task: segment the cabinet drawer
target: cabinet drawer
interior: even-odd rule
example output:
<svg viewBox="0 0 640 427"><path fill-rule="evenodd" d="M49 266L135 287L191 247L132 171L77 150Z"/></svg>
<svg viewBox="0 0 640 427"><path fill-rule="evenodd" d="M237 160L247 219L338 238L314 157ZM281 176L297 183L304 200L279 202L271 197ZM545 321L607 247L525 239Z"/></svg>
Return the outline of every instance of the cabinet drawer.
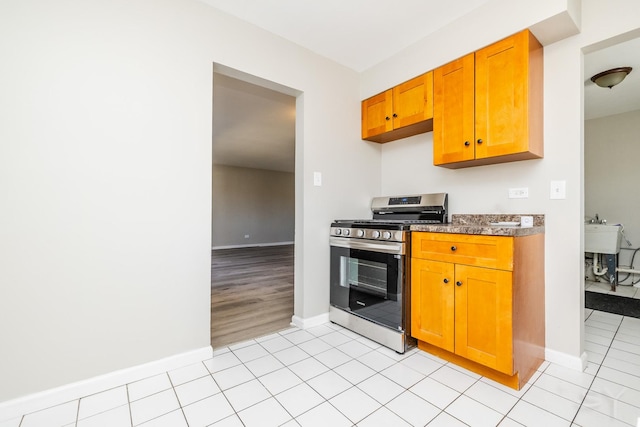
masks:
<svg viewBox="0 0 640 427"><path fill-rule="evenodd" d="M412 257L468 265L512 271L513 267L513 237L440 233L420 232L412 232Z"/></svg>

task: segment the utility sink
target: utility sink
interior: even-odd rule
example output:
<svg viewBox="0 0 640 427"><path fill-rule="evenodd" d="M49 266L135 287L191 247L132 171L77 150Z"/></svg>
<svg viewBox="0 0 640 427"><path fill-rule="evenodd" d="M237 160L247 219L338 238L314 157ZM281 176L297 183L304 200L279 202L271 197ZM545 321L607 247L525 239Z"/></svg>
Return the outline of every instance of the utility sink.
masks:
<svg viewBox="0 0 640 427"><path fill-rule="evenodd" d="M585 252L609 254L617 254L620 250L622 231L622 227L618 225L595 224L587 223L585 226Z"/></svg>

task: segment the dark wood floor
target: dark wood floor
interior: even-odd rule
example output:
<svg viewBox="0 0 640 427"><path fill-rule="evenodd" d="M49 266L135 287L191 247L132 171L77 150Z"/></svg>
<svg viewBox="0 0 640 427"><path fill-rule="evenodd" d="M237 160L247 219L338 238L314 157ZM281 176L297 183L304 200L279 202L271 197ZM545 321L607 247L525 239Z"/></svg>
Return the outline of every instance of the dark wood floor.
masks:
<svg viewBox="0 0 640 427"><path fill-rule="evenodd" d="M212 250L211 317L211 343L214 349L279 331L289 327L293 313L293 245Z"/></svg>

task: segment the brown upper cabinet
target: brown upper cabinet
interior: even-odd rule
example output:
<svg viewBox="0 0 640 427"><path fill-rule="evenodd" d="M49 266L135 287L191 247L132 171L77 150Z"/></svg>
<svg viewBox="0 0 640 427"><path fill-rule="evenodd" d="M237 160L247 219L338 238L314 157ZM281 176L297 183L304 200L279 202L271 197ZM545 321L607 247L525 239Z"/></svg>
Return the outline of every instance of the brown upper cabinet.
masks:
<svg viewBox="0 0 640 427"><path fill-rule="evenodd" d="M543 158L543 48L537 40L527 29L514 35L438 68L434 71L433 160L434 165L452 168L457 168L538 158Z"/></svg>
<svg viewBox="0 0 640 427"><path fill-rule="evenodd" d="M427 132L432 130L433 106L433 72L430 71L384 92L362 101L362 139L382 143Z"/></svg>

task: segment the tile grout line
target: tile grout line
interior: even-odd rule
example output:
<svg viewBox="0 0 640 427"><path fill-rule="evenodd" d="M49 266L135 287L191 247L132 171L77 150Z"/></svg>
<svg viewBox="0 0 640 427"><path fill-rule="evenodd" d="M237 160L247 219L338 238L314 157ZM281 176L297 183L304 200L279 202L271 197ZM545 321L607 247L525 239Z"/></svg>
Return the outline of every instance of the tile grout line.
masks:
<svg viewBox="0 0 640 427"><path fill-rule="evenodd" d="M323 339L321 337L328 334L318 336L313 334L313 337L306 340L295 343L284 336L296 331L287 330L288 334L283 335L279 333L274 339L279 338L287 340L292 345L286 349L296 348L306 354L307 356L300 360L290 363L285 364L277 358L274 358L284 366L275 370L287 368L286 369L302 382L297 385L304 384L308 385L308 381L321 375L328 372L332 372L345 380L348 384L348 388L331 397L331 399L354 388L365 392L357 386L359 384L375 375L380 375L398 385L403 389L397 397L408 391L419 398L432 405L432 403L418 395L414 392L410 390L410 387L406 387L395 380L386 376L382 372L390 367L402 365L408 369L417 372L423 377L420 381L426 378L430 378L445 386L447 385L433 378L432 375L436 372L440 371L443 367L449 365L446 363L442 364L435 370L427 374L415 368L415 363L410 365L403 362L418 354L414 352L408 353L402 357L396 358L379 351L380 347L373 348L366 345L359 341L351 335L342 333L341 329L332 331L340 333L348 338L349 340L337 345L331 344ZM344 365L353 361L359 361L360 357L366 354L372 354L375 353L384 357L388 357L393 363L385 368L378 368L374 369L370 366L361 362L365 366L370 369L374 373L357 383L352 382L335 370ZM270 399L274 399L291 418L295 423L296 419L306 413L327 402L328 402L330 406L347 419L352 425L356 425L357 423L353 423L349 417L341 411L328 399L321 395L323 401L295 417L291 413L288 409L281 404L276 396L268 389L264 385L258 376L255 375L240 358L236 355L235 351L238 351L248 346L240 346L234 351L227 347L228 351L222 354L230 353L239 360L239 364L234 366L241 365L251 373L252 379L250 381L257 380L267 391L270 396L243 409L244 410ZM571 421L572 425L575 425L576 420L582 408L586 408L585 403L587 396L592 390L593 384L604 366L605 361L610 354L617 336L623 330L624 320L628 317L623 315L618 315L620 320L615 328L612 338L610 338L604 354L600 363L590 362L594 364L596 369L591 380L588 384L587 390L580 403L578 403L578 408ZM327 369L327 371L316 375L306 380L291 369L291 366L306 360L312 360L316 361ZM524 400L524 396L529 392L542 377L542 375L549 375L560 380L579 386L579 384L563 379L562 376L558 376L546 373L553 364L549 363L539 373L533 382L528 383L529 387L521 396L510 395L517 397L516 403L500 418L499 424L505 421L518 403ZM444 408L439 410L433 419L429 423L438 418L444 412L449 416L457 420L457 418L447 412L446 409L451 406L454 402L458 401L463 394L470 399L478 403L484 407L499 412L494 408L476 400L472 397L466 395L470 388L483 380L484 376L479 378L474 378L475 380L472 384L465 388L464 392L458 392L456 389L457 396L454 400L447 404ZM348 357L348 360L332 367L327 365L316 358L317 355L332 350L336 350L344 354ZM323 343L328 344L330 348L317 354L312 354L304 350L300 345L314 340L318 340ZM237 416L244 425L238 413L233 406L227 397L225 392L233 388L248 382L248 381L239 384L235 385L226 390L222 390L218 385L217 381L213 378L214 372L210 372L204 360L199 362L199 363L204 366L208 376L210 376L223 394L226 401L231 407L233 410L233 414ZM358 343L368 348L366 352L356 357L352 356L352 354L356 354L358 351L347 353L337 347L352 343ZM185 407L181 404L174 381L169 374L169 372L165 372L164 375L166 375L169 380L170 385L176 398L185 421L189 425L184 409ZM127 395L127 402L129 413L129 417L130 425L133 426L133 421L131 395L129 387L132 383L123 384ZM77 399L74 399L66 403L69 403L75 401L75 425L77 426L81 420L79 418L79 411L82 400L89 396L84 396ZM259 348L264 350L268 353L261 356L247 361L247 363L268 356L275 357L273 353L265 348L262 343L267 341L260 341L252 340L251 345L257 344ZM396 416L406 421L406 419L392 410L387 406L392 400L384 404L378 402L379 406L372 412L363 418L363 420L380 410L380 408L384 408ZM606 323L607 318L599 316L594 317L594 314L601 312L592 309L585 319L585 323L589 320L596 322ZM555 416L563 418L557 414L537 405L532 405ZM603 412L597 411L601 414L608 417L612 420L622 421L621 420ZM23 414L21 417L18 425L23 425L25 421L25 417L30 414ZM165 391L164 389L150 394L139 399L138 400L152 396ZM168 413L152 418L157 419L167 415ZM198 377L187 381L187 383L199 379ZM500 390L500 389L492 384L486 383L490 386ZM279 392L279 394L291 389L292 387ZM549 392L562 397L565 397L555 392ZM626 387L624 384L616 383L622 387ZM207 396L197 401L199 401L211 397ZM628 344L640 345L640 344L634 344L631 340ZM110 390L108 389L99 392L95 394ZM224 418L225 419L231 417L231 413L229 416ZM268 375L268 373L261 375L263 376ZM216 423L217 423L223 420L217 420ZM608 329L603 329L603 331L608 331ZM284 352L285 349L279 350ZM464 372L459 371L460 373L464 374ZM216 356L212 356L213 360ZM107 411L103 411L99 413L106 412ZM144 422L151 421L152 420L148 420ZM194 401L189 404L195 403ZM230 367L224 369L230 369ZM314 388L309 385L309 387ZM358 423L362 421L361 419Z"/></svg>
<svg viewBox="0 0 640 427"><path fill-rule="evenodd" d="M125 388L127 395L127 403L129 415L130 422L130 426L133 427L133 421L131 403L129 389L129 384L125 384Z"/></svg>
<svg viewBox="0 0 640 427"><path fill-rule="evenodd" d="M443 413L448 415L464 424L464 421L460 420L456 417L450 413L446 412L446 409L463 396L465 392L469 390L472 386L476 384L480 381L482 377L477 379L470 386L466 388L464 392L458 392L458 390L452 389L459 393L457 397L442 409L440 411L427 425L431 423L435 419ZM424 378L430 378L432 374L447 366L449 362L443 364L437 369ZM432 380L437 382L447 387L447 385L437 380L438 379L431 378ZM480 404L486 406L481 402L475 400L468 396L467 398L471 399ZM498 424L506 417L505 413ZM486 408L493 409L488 407ZM421 398L420 396L417 397Z"/></svg>
<svg viewBox="0 0 640 427"><path fill-rule="evenodd" d="M288 409L282 405L275 395L265 385L260 379L261 378L257 376L246 366L246 362L242 361L235 353L231 348L230 350L234 355L241 363L252 375L257 382L269 393L270 397L254 403L246 408L243 408L242 411L243 411L261 403L269 399L275 399L275 400L291 418L291 420L295 421L296 417L294 417ZM270 355L276 359L280 363L284 366L283 367L271 372L275 372L281 369L286 369L299 379L301 381L301 384L306 384L308 382L298 376L295 372L290 369L289 364L285 364L279 359L273 355L273 353L263 346L261 342L254 340L256 345L265 350ZM310 358L313 358L313 356L306 352L304 350L298 347L298 345L287 339L285 335L281 334L282 331L276 333L280 338L284 339L288 342L291 343L291 347L283 348L285 349L278 350L278 352L283 351L289 349L293 347L299 348L299 350L304 352L308 357L294 363L297 363ZM232 402L228 402L234 411L234 413L243 424L244 424L239 414L235 409L231 403ZM283 393L292 389L296 387L300 384L298 384L281 391L277 394ZM323 403L320 403L320 404L313 407L304 412L297 416L299 416L313 409ZM243 384L245 384L250 381L236 385L228 389L227 390L237 387ZM238 350L248 347L247 345L242 347L238 348ZM320 396L324 399L324 403L328 401L323 397L325 396ZM221 391L224 395L224 390L221 389ZM260 358L254 359L247 362L259 359ZM267 373L261 376L269 375ZM270 341L268 340L263 342ZM318 337L313 337L316 338ZM272 338L275 339L277 338ZM249 344L252 345L254 344ZM264 357L266 356L261 356ZM254 380L249 380L252 381Z"/></svg>
<svg viewBox="0 0 640 427"><path fill-rule="evenodd" d="M321 361L315 358L316 355L310 355L309 359L310 358L315 360L328 369L328 371L317 375L306 380L303 379L297 374L293 371L291 372L295 375L306 384L313 390L320 395L323 400L324 401L308 409L302 413L297 416L299 417L303 415L303 414L307 413L325 403L327 403L343 416L350 422L353 427L358 423L350 421L352 420L332 403L326 398L322 395L310 385L307 384L309 380L316 378L328 372L333 372L343 378L339 373L335 372L335 368L342 366L350 362L345 362L336 366L332 368L328 366ZM315 337L307 341L310 341L314 339L319 339L323 342L331 346L331 348L317 354L321 354L327 352L334 349L342 353L351 358L351 360L356 360L339 349L334 345L319 337L313 336ZM351 383L350 381L345 378L345 382L346 380L350 385L350 387L346 389L332 397L332 398L337 396L353 388L357 388L355 384ZM339 346L347 343L356 341L356 339L349 337L345 334L343 334L351 340L341 344ZM333 330L336 332L342 333L341 330ZM370 351L364 354L366 354L375 350L370 348ZM284 366L290 370L289 364ZM291 417L295 421L297 417ZM298 347L298 344L294 344L294 346ZM377 408L373 413L381 408ZM304 350L300 348L301 351L305 351ZM296 362L297 363L303 360ZM304 352L308 354L310 353ZM363 420L359 420L359 422Z"/></svg>
<svg viewBox="0 0 640 427"><path fill-rule="evenodd" d="M187 426L189 426L189 422L187 418L186 414L184 410L184 406L189 406L187 405L183 405L178 395L176 388L172 379L168 372L166 372L177 400L183 417ZM200 361L202 365L214 382L215 384L215 380L212 376L207 367L204 363L204 361ZM194 379L182 384L187 384L188 382L195 381L201 378L207 378L205 376L198 378ZM208 399L208 396L200 400ZM196 402L191 402L194 403Z"/></svg>
<svg viewBox="0 0 640 427"><path fill-rule="evenodd" d="M544 375L551 364L549 364L542 370L536 379L532 382L524 393L520 396L519 396L517 401L505 416L506 419L509 414L517 404L521 401L537 408L554 416L564 420L569 421L555 413L550 411L545 408L524 400L524 396L531 390L540 379ZM566 398L555 393L540 387L543 390L547 392L562 398L566 400ZM580 410L580 405L573 418L574 420ZM557 378L562 381L566 381L562 379L549 374L546 374L552 377ZM573 425L573 421L570 421L572 424Z"/></svg>
<svg viewBox="0 0 640 427"><path fill-rule="evenodd" d="M621 316L620 322L618 325L610 342L606 352L602 359L602 362L598 364L598 367L595 372L592 380L578 408L578 410L571 421L571 425L575 424L576 420L593 385L601 368L602 368L602 364L606 358L610 350L614 340L617 335L619 331L625 316ZM594 311L593 310L585 321L593 315Z"/></svg>
<svg viewBox="0 0 640 427"><path fill-rule="evenodd" d="M81 400L83 398L79 398L78 400L78 404L76 410L76 418L74 422L74 426L78 427L77 426L79 421L79 412Z"/></svg>
<svg viewBox="0 0 640 427"><path fill-rule="evenodd" d="M303 382L302 383L306 384L322 397L323 402L308 409L303 412L296 417L293 417L291 413L287 409L283 407L292 418L295 421L296 418L312 410L325 403L327 403L348 420L354 425L363 420L352 422L352 420L338 408L328 399L323 396L316 390L311 386L306 383L313 378L316 378L328 372L332 372L344 379L344 377L334 370L335 369L357 359L339 349L338 347L352 342L356 342L368 348L368 351L363 354L368 354L377 350L359 342L357 338L352 337L346 334L342 334L349 338L349 340L336 346L336 345L330 343L323 339L322 340L322 336L316 336L314 335L311 339L297 343L293 343L293 342L289 340L293 345L295 347L297 347L302 351L309 355L309 357L293 363L294 364L301 362L305 360L312 359L316 361L328 369L327 371L305 380L293 371L291 369L289 364L284 366ZM323 342L331 346L331 348L324 351L326 352L334 349L344 354L350 358L350 360L335 366L336 367L331 368L321 361L315 358L316 355L312 355L300 348L299 344L313 340L314 339L319 339ZM345 390L342 391L331 398L338 396L354 388L365 393L368 397L368 394L357 387L357 384L354 384L345 378L345 381L349 382L349 387ZM390 411L404 420L404 419L394 412L387 408L385 404L378 402L380 406L370 414L368 414L365 418L369 416L384 407L385 408ZM379 371L374 371L374 375L379 374L385 376ZM272 397L275 398L278 403L280 403L275 395L272 394ZM342 330L333 330L336 332L342 333ZM281 392L282 393L293 388L297 386L295 386ZM409 391L408 389L403 387L405 391ZM325 352L321 352L317 354L321 354ZM369 377L366 378L371 378L373 375ZM396 363L400 363L398 360ZM282 337L286 339L286 337Z"/></svg>
<svg viewBox="0 0 640 427"><path fill-rule="evenodd" d="M286 369L299 379L301 383L281 391L277 394L280 394L290 390L302 384L306 384L313 390L320 395L323 400L322 402L306 410L300 414L296 417L283 405L281 404L276 395L271 392L271 390L267 389L260 379L260 377L256 377L250 369L246 367L246 363L239 359L243 366L250 371L255 378L267 391L270 395L270 398L273 398L285 411L291 418L291 420L295 421L297 417L301 416L306 413L312 410L325 403L328 403L342 415L349 419L346 415L339 411L340 410L333 405L332 406L331 402L319 393L309 385L306 383L311 379L318 377L323 374L319 374L306 380L303 379L290 368L291 364L284 364L281 360L276 357L266 348L259 342L255 343L265 350L270 355L283 364L283 368L279 369ZM298 344L294 343L285 336L293 332L290 332L284 335L278 333L279 336L291 343L291 347L288 347L278 351L283 351L295 347L309 356L293 363L294 364L304 361L304 360L313 359L317 361L329 370L326 372L333 371L333 369L327 366L312 355L300 348ZM242 409L244 410L263 402L268 399L264 399L249 406L249 407ZM323 342L327 343L319 337L314 336L314 337L306 341L301 342L301 343L313 340L314 339L319 339ZM332 347L326 351L337 348L331 344L326 343ZM239 414L234 410L235 414L240 418ZM235 353L234 356L239 357ZM239 384L233 387L241 385ZM244 346L240 348L245 348ZM257 360L256 358L252 360Z"/></svg>
<svg viewBox="0 0 640 427"><path fill-rule="evenodd" d="M230 406L233 411L233 415L235 415L238 419L244 426L244 423L240 417L238 413L229 400L226 394L225 395L225 390L223 390L213 376L213 373L210 372L209 374L216 385L220 390L220 392L229 406ZM223 418L222 419L215 422L212 424L215 424L223 420L231 417L231 415L228 416ZM187 425L189 427L189 423L185 413L185 418ZM200 399L200 401L210 397L212 396L209 396L202 399ZM234 352L230 349L229 348L230 352ZM241 362L244 367L244 364L241 360ZM242 384L237 384L240 385L245 383L240 383ZM232 387L227 390L234 388ZM208 370L206 366L204 367ZM237 356L233 355L237 358ZM194 401L192 404L195 403ZM184 414L184 409L183 412Z"/></svg>

